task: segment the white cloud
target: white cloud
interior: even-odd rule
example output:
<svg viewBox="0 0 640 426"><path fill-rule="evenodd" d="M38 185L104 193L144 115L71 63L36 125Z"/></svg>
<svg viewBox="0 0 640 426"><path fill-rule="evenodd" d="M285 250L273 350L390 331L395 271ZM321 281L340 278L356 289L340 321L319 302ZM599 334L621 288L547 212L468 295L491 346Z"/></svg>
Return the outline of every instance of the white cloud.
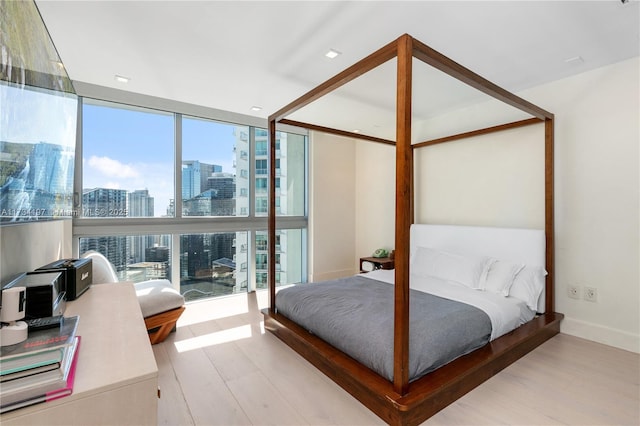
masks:
<svg viewBox="0 0 640 426"><path fill-rule="evenodd" d="M129 192L148 188L150 196L154 197L154 209L156 217L165 215L170 199L174 198L174 178L173 165L169 163L156 163L134 162L126 163L107 157L92 156L84 162L83 173L83 188L98 188L123 189Z"/></svg>
<svg viewBox="0 0 640 426"><path fill-rule="evenodd" d="M121 189L121 187L120 183L116 182L107 182L101 187L111 189Z"/></svg>
<svg viewBox="0 0 640 426"><path fill-rule="evenodd" d="M104 175L111 177L122 178L136 178L140 175L135 168L108 157L91 156L88 162L89 166L97 170Z"/></svg>

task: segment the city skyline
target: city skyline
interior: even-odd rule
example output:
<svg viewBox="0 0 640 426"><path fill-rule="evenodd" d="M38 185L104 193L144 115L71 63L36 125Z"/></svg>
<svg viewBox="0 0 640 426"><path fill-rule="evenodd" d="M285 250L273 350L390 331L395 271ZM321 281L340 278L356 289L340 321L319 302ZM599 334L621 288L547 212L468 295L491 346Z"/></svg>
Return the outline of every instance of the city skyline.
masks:
<svg viewBox="0 0 640 426"><path fill-rule="evenodd" d="M123 278L146 277L155 270L158 259L153 262L146 258L147 249L163 250L167 253L179 247L180 264L171 266L169 258L162 260L160 270L167 274L175 267L180 277L180 291L191 299L243 291L248 288L249 272L249 231L207 234L180 234L178 247L165 242L166 246L159 245L160 236L135 236L89 237L81 238L81 249L92 248L114 257L112 261ZM248 193L250 179L256 180L255 215L266 214L266 192L267 167L266 162L266 133L259 130L256 136L256 151L253 159L249 159L249 132L235 131L235 151L237 174L224 173L221 166L197 161L184 160L182 168L182 192L187 198L182 201L182 216L215 216L246 215L250 209ZM150 191L138 191L135 197L121 189L94 189L85 191L83 198L84 203L107 213L108 217L117 216L124 205L127 217L137 216L130 204L134 198L138 204L136 211L143 211L154 205ZM276 245L276 280L281 283L302 281L302 230L278 230ZM287 195L287 181L290 171L295 181L303 182L304 168L291 168L286 161L290 153L297 165L303 164L304 152L304 138L289 146L287 134L280 134L277 171L277 208L286 214L290 206L295 211L294 201L302 199L295 197L290 199ZM267 258L266 231L256 231L255 236L255 280L258 287L266 286Z"/></svg>
<svg viewBox="0 0 640 426"><path fill-rule="evenodd" d="M173 114L137 108L113 108L86 100L83 106L83 189L101 188L116 189L125 189L130 192L138 190L148 190L155 200L155 216L165 216L171 199L175 199L174 189L174 129ZM236 140L234 129L239 126L191 117L183 117L182 126L182 164L186 161L197 161L221 166L223 172L235 173L233 166L235 158L234 147Z"/></svg>

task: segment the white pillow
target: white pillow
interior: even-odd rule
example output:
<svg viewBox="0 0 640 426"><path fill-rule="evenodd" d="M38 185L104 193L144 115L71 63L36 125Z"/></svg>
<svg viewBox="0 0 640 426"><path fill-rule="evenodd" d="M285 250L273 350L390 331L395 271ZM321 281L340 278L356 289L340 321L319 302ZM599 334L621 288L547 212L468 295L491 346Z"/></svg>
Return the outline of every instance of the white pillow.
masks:
<svg viewBox="0 0 640 426"><path fill-rule="evenodd" d="M449 252L441 250L423 247L417 247L410 264L411 273L423 276L431 276L459 283L473 289L480 289L483 281L486 277L489 267L493 259L483 256L476 256Z"/></svg>
<svg viewBox="0 0 640 426"><path fill-rule="evenodd" d="M509 291L514 281L516 276L525 266L524 264L517 264L506 261L497 260L491 264L485 281L482 286L484 290L499 294L505 297L509 295Z"/></svg>
<svg viewBox="0 0 640 426"><path fill-rule="evenodd" d="M538 300L545 286L545 277L547 274L543 267L526 265L517 275L509 291L509 296L515 297L526 302L527 306L533 311L537 311Z"/></svg>

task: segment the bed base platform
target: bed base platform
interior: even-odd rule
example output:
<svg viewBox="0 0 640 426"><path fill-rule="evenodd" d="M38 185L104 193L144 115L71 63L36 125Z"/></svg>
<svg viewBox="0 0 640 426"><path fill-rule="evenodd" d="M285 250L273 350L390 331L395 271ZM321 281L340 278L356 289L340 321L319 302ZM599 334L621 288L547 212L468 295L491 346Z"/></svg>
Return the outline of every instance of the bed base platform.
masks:
<svg viewBox="0 0 640 426"><path fill-rule="evenodd" d="M278 314L271 309L264 309L265 328L271 332L390 425L415 425L419 424L485 381L558 333L563 315L555 312L543 314L516 329L469 354L461 357L409 384L408 391L405 395L396 394L392 383L282 315Z"/></svg>

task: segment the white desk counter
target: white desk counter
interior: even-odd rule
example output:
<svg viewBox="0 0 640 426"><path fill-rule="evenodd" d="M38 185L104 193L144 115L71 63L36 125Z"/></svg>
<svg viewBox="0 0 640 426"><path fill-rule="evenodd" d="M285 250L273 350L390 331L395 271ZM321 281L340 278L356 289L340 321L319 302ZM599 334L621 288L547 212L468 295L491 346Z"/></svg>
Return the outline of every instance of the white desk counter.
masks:
<svg viewBox="0 0 640 426"><path fill-rule="evenodd" d="M24 424L39 425L157 425L157 413L158 370L132 283L94 285L76 300L68 303L64 316L79 316L77 335L81 336L73 394L51 402L40 403L0 415L0 423L4 426Z"/></svg>

